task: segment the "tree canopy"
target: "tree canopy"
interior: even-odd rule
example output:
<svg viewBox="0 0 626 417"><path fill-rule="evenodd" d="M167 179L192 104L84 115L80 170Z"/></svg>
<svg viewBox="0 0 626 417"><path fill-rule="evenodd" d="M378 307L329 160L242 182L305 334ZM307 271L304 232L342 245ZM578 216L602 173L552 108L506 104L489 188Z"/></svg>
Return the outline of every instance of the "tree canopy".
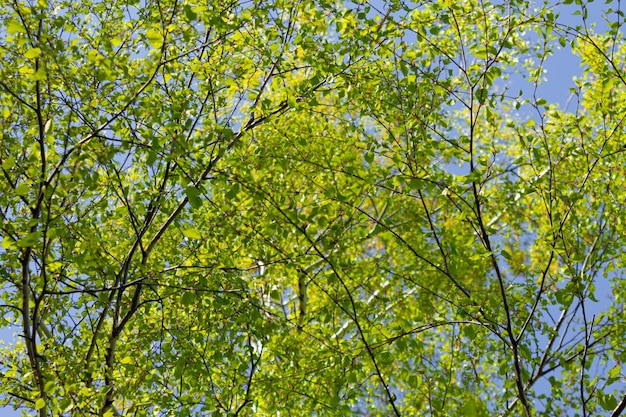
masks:
<svg viewBox="0 0 626 417"><path fill-rule="evenodd" d="M626 196L626 75L621 2L598 5L583 0L539 3L517 0L366 1L224 0L11 0L0 5L0 217L0 309L5 327L17 328L17 339L0 349L0 404L40 416L276 416L280 415L447 416L621 415L626 405L624 287ZM551 84L545 66L556 52L578 55L582 66L567 103L553 102L545 93ZM593 23L589 15L602 10L603 19Z"/></svg>

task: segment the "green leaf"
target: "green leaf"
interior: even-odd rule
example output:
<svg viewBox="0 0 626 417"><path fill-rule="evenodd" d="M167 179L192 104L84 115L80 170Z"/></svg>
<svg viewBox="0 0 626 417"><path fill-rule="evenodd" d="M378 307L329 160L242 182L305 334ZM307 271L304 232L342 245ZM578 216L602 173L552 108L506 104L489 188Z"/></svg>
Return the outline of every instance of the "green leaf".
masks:
<svg viewBox="0 0 626 417"><path fill-rule="evenodd" d="M196 299L196 294L193 292L188 291L188 292L183 293L181 297L181 303L184 305L190 305L194 303Z"/></svg>
<svg viewBox="0 0 626 417"><path fill-rule="evenodd" d="M32 59L36 58L40 56L42 52L40 48L30 48L24 55L24 57L28 59Z"/></svg>
<svg viewBox="0 0 626 417"><path fill-rule="evenodd" d="M155 28L150 28L146 33L146 37L148 40L151 46L156 49L160 49L162 46L164 41L163 36L159 30Z"/></svg>
<svg viewBox="0 0 626 417"><path fill-rule="evenodd" d="M6 250L12 249L16 247L16 242L9 236L5 235L3 238L2 243L2 248Z"/></svg>
<svg viewBox="0 0 626 417"><path fill-rule="evenodd" d="M597 393L598 402L602 408L606 411L610 411L614 410L617 406L618 402L616 398L612 395L611 394L607 394L600 390L598 390Z"/></svg>
<svg viewBox="0 0 626 417"><path fill-rule="evenodd" d="M471 341L476 337L476 330L473 325L465 325L463 328L463 332L466 337Z"/></svg>
<svg viewBox="0 0 626 417"><path fill-rule="evenodd" d="M611 369L607 374L607 385L609 385L613 383L618 380L619 380L621 371L621 369L620 365L617 365Z"/></svg>
<svg viewBox="0 0 626 417"><path fill-rule="evenodd" d="M47 395L51 395L54 394L57 388L57 384L56 381L52 380L45 382L44 390Z"/></svg>
<svg viewBox="0 0 626 417"><path fill-rule="evenodd" d="M38 398L35 403L35 409L38 410L43 409L46 405L46 403L44 399L42 398Z"/></svg>
<svg viewBox="0 0 626 417"><path fill-rule="evenodd" d="M236 199L240 190L240 185L237 183L236 183L232 185L226 194L226 197L229 199Z"/></svg>
<svg viewBox="0 0 626 417"><path fill-rule="evenodd" d="M18 239L16 243L17 246L23 248L35 246L38 242L42 235L42 233L38 231L36 231L28 234L22 238Z"/></svg>
<svg viewBox="0 0 626 417"><path fill-rule="evenodd" d="M48 73L45 67L44 66L40 66L35 73L30 76L30 79L34 81L45 81L47 78Z"/></svg>
<svg viewBox="0 0 626 417"><path fill-rule="evenodd" d="M486 88L480 88L476 90L476 97L480 105L485 103L487 99L489 94L489 90Z"/></svg>
<svg viewBox="0 0 626 417"><path fill-rule="evenodd" d="M198 15L193 11L192 7L188 5L184 5L183 9L186 17L189 21L194 21L197 19Z"/></svg>
<svg viewBox="0 0 626 417"><path fill-rule="evenodd" d="M191 239L201 239L202 237L202 233L198 229L192 228L185 228L181 230L183 235Z"/></svg>
<svg viewBox="0 0 626 417"><path fill-rule="evenodd" d="M60 401L59 406L59 408L65 413L69 413L75 406L70 399L66 398L64 398Z"/></svg>
<svg viewBox="0 0 626 417"><path fill-rule="evenodd" d="M197 187L190 186L185 189L185 193L187 197L192 208L197 209L201 207L203 203L202 204L202 200L200 197L200 192Z"/></svg>
<svg viewBox="0 0 626 417"><path fill-rule="evenodd" d="M572 292L567 289L560 289L555 292L555 297L558 303L564 306L569 306L573 298L573 296Z"/></svg>
<svg viewBox="0 0 626 417"><path fill-rule="evenodd" d="M28 33L22 24L22 23L16 20L11 19L7 21L6 26L7 24L7 31L9 34L22 33Z"/></svg>
<svg viewBox="0 0 626 417"><path fill-rule="evenodd" d="M26 195L30 190L31 192L31 184L25 183L21 183L14 189L14 194L18 196L22 196Z"/></svg>
<svg viewBox="0 0 626 417"><path fill-rule="evenodd" d="M14 156L10 155L11 156L6 157L2 163L2 165L1 165L3 170L8 171L12 169L15 166L16 160Z"/></svg>

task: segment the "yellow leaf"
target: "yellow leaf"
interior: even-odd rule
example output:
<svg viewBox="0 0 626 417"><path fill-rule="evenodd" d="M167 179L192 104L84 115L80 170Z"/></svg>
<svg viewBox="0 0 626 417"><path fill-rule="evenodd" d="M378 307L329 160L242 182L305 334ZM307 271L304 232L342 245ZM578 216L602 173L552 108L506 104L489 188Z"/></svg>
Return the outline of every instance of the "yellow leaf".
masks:
<svg viewBox="0 0 626 417"><path fill-rule="evenodd" d="M122 364L132 364L133 362L132 358L129 356L125 356L127 357L122 358L120 362Z"/></svg>
<svg viewBox="0 0 626 417"><path fill-rule="evenodd" d="M1 247L6 250L7 249L11 249L15 248L15 241L11 238L8 236L4 236Z"/></svg>

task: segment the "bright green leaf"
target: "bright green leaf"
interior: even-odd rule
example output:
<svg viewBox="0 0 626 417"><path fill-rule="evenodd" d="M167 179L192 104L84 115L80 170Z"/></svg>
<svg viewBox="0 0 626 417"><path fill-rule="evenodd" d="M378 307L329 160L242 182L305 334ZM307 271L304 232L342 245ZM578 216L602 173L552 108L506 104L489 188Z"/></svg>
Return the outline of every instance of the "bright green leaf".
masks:
<svg viewBox="0 0 626 417"><path fill-rule="evenodd" d="M202 238L202 233L198 229L192 228L183 228L182 231L183 235L191 239L198 239Z"/></svg>
<svg viewBox="0 0 626 417"><path fill-rule="evenodd" d="M38 410L43 409L46 405L46 403L44 399L42 398L38 398L35 403L35 409Z"/></svg>
<svg viewBox="0 0 626 417"><path fill-rule="evenodd" d="M160 31L154 28L150 28L146 33L146 37L148 40L151 46L156 49L160 49L163 44L164 38L163 40L163 36Z"/></svg>
<svg viewBox="0 0 626 417"><path fill-rule="evenodd" d="M24 57L28 59L32 59L36 58L40 56L42 51L41 50L40 48L30 48L24 55Z"/></svg>
<svg viewBox="0 0 626 417"><path fill-rule="evenodd" d="M21 33L26 33L26 30L22 24L22 23L16 20L8 20L6 24L7 28L7 32L10 34Z"/></svg>

